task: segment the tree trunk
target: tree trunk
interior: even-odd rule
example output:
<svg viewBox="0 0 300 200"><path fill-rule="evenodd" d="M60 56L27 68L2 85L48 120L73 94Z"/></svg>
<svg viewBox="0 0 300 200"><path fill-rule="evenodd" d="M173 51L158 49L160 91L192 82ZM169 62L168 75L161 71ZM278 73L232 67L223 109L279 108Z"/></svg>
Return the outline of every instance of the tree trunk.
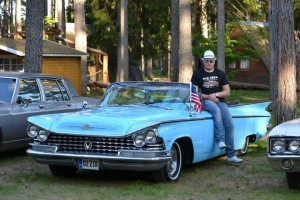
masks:
<svg viewBox="0 0 300 200"><path fill-rule="evenodd" d="M8 32L8 14L7 16L8 9L7 11L8 6L8 2L5 0L4 0L3 5L2 11L3 13L2 23L1 32L1 36L2 38L6 38L8 36L6 35Z"/></svg>
<svg viewBox="0 0 300 200"><path fill-rule="evenodd" d="M217 12L218 20L217 26L218 32L218 42L217 49L218 53L217 55L218 59L217 60L217 64L218 68L224 71L225 71L225 21L224 4L224 0L218 0L218 14Z"/></svg>
<svg viewBox="0 0 300 200"><path fill-rule="evenodd" d="M58 27L59 32L59 36L65 38L66 34L65 35L66 31L66 27L65 12L65 0L56 0L57 10Z"/></svg>
<svg viewBox="0 0 300 200"><path fill-rule="evenodd" d="M43 53L42 55L43 43L43 12L44 4L46 0L27 0L26 3L26 37L25 52L25 56L24 71L27 72L33 72L40 73L42 70L42 59Z"/></svg>
<svg viewBox="0 0 300 200"><path fill-rule="evenodd" d="M200 3L200 10L201 8L200 13L201 13L200 15L200 19L199 19L202 32L202 35L206 38L208 38L209 35L208 30L208 22L206 10L206 6L207 0L201 0Z"/></svg>
<svg viewBox="0 0 300 200"><path fill-rule="evenodd" d="M296 83L299 88L300 84L300 33L298 30L295 34L295 39L296 39L295 43L296 49L295 48L296 54Z"/></svg>
<svg viewBox="0 0 300 200"><path fill-rule="evenodd" d="M118 62L118 72L117 77L118 75L118 81L127 81L129 77L128 75L129 71L128 72L129 67L128 50L128 10L127 8L128 4L128 0L121 0L120 13L120 41L119 46L120 44L119 52L120 50L118 59L120 59Z"/></svg>
<svg viewBox="0 0 300 200"><path fill-rule="evenodd" d="M147 58L146 61L145 65L146 63L146 76L147 80L153 80L152 65L153 65L152 60L152 58Z"/></svg>
<svg viewBox="0 0 300 200"><path fill-rule="evenodd" d="M170 64L171 62L170 71L170 77L172 82L178 82L179 68L179 0L172 0L171 3L171 53Z"/></svg>
<svg viewBox="0 0 300 200"><path fill-rule="evenodd" d="M270 64L271 68L270 73L271 98L274 104L273 108L275 112L275 120L276 125L281 123L296 118L296 103L297 99L296 92L296 61L295 48L294 25L294 20L293 1L287 0L271 0L270 11Z"/></svg>
<svg viewBox="0 0 300 200"><path fill-rule="evenodd" d="M192 49L191 28L191 15L190 0L179 0L179 82L183 82L186 83L190 82L192 73L193 73L193 62Z"/></svg>
<svg viewBox="0 0 300 200"><path fill-rule="evenodd" d="M87 38L85 20L85 15L84 0L74 0L74 14L75 34L75 49L76 49L83 52L87 52ZM84 96L87 92L87 88L89 81L87 75L88 75L87 62L87 56L82 56L81 59L81 69L82 91L81 91Z"/></svg>
<svg viewBox="0 0 300 200"><path fill-rule="evenodd" d="M18 33L22 31L21 22L21 0L16 0L16 6L15 10L16 14L15 15L15 33ZM18 34L17 34L13 37L16 39L21 39L21 36Z"/></svg>

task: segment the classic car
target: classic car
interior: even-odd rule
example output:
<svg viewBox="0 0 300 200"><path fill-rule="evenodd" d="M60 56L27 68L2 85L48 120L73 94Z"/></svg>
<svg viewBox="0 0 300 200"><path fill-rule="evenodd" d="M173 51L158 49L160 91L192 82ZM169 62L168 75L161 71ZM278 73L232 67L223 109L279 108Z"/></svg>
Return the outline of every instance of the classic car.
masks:
<svg viewBox="0 0 300 200"><path fill-rule="evenodd" d="M68 79L60 77L49 75L34 73L12 72L0 72L0 151L4 151L24 147L28 147L28 143L33 140L27 134L27 125L28 127L27 117L40 114L74 111L82 110L82 104L86 102L90 105L86 107L96 106L100 99L80 97Z"/></svg>
<svg viewBox="0 0 300 200"><path fill-rule="evenodd" d="M214 140L212 115L205 111L197 112L190 100L191 88L189 83L157 82L122 82L113 83L108 87L97 108L89 109L75 113L53 114L29 117L28 136L35 138L27 152L39 163L48 165L53 176L75 176L78 169L99 170L117 170L146 171L153 174L153 179L158 182L169 181L174 181L178 179L181 171L182 165L195 163L226 154L224 149L219 149ZM247 149L248 142L254 142L266 134L270 118L270 114L266 109L270 102L262 102L254 104L230 106L235 126L235 150Z"/></svg>
<svg viewBox="0 0 300 200"><path fill-rule="evenodd" d="M268 135L267 156L270 164L275 171L280 172L285 172L286 176L287 183L289 188L294 189L300 189L300 131L299 133L300 127L300 119L295 119L283 123L278 125L272 129Z"/></svg>

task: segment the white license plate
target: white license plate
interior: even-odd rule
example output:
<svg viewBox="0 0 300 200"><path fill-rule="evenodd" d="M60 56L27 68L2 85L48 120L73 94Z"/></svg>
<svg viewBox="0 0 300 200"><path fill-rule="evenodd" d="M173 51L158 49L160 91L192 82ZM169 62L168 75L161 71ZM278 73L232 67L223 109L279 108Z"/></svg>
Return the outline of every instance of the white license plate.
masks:
<svg viewBox="0 0 300 200"><path fill-rule="evenodd" d="M99 170L99 162L98 160L90 159L78 159L78 168L81 169Z"/></svg>

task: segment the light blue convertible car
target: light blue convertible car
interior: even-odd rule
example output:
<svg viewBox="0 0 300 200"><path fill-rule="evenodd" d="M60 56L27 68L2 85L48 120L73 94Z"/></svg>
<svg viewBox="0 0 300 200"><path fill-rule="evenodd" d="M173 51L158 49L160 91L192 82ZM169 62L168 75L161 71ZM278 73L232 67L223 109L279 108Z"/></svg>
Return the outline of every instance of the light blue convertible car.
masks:
<svg viewBox="0 0 300 200"><path fill-rule="evenodd" d="M163 82L123 82L111 84L107 89L97 108L74 113L52 114L29 117L28 135L35 140L27 151L38 163L48 164L51 172L55 176L74 176L79 169L98 170L116 170L147 171L152 172L155 181L174 181L179 178L182 165L200 162L226 154L224 149L219 149L214 139L212 117L207 111L199 112L195 111L190 99L191 84ZM235 126L235 149L245 153L250 142L258 140L266 134L271 114L265 110L270 102L262 102L253 104L230 106Z"/></svg>

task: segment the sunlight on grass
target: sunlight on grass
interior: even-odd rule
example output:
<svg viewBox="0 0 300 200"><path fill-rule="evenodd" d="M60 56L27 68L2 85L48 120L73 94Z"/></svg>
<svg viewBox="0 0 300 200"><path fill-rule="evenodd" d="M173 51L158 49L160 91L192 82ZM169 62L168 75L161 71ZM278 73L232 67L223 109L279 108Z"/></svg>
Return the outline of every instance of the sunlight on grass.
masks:
<svg viewBox="0 0 300 200"><path fill-rule="evenodd" d="M236 89L232 89L231 91L231 95L229 99L229 101L233 101L238 100L241 102L239 103L248 103L265 101L269 101L269 91L263 90L248 90Z"/></svg>

